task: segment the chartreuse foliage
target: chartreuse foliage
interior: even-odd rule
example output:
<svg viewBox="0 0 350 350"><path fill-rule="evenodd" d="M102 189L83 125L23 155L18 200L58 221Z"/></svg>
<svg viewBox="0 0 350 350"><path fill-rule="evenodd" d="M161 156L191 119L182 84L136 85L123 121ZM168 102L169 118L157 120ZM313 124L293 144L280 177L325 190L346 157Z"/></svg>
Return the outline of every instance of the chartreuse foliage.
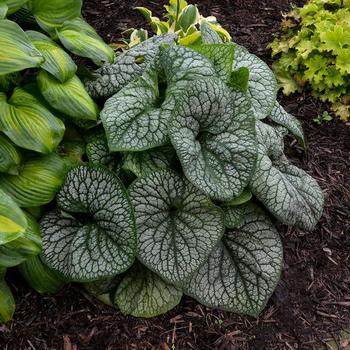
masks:
<svg viewBox="0 0 350 350"><path fill-rule="evenodd" d="M43 206L50 203L63 183L67 168L78 163L85 152L85 143L81 137L77 142L75 129L71 123L77 124L83 127L90 127L98 124L99 110L77 75L77 65L65 49L79 56L91 58L97 65L114 62L114 52L81 17L82 0L0 0L0 208L0 322L6 322L11 318L15 307L13 296L4 279L6 269L20 265L21 272L32 287L41 293L56 292L67 282L63 277L43 264L38 256L42 249L40 228L37 221L46 210ZM23 31L18 22L34 30Z"/></svg>
<svg viewBox="0 0 350 350"><path fill-rule="evenodd" d="M306 84L310 87L314 95L324 101L331 102L333 111L344 121L349 119L350 110L349 87L350 65L350 3L346 0L311 0L301 8L293 7L292 11L284 15L282 26L282 34L270 44L273 56L277 58L274 64L274 69L280 85L286 95L302 90Z"/></svg>

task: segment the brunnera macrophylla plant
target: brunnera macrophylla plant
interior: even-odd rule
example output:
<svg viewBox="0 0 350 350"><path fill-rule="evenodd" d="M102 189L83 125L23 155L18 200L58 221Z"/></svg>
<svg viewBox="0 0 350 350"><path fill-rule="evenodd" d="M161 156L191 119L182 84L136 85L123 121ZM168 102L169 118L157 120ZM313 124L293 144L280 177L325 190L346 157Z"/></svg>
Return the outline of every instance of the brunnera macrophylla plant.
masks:
<svg viewBox="0 0 350 350"><path fill-rule="evenodd" d="M177 34L166 34L153 37L118 55L114 63L103 66L95 72L94 79L86 80L85 85L91 96L106 100L100 116L104 128L91 129L86 148L89 161L70 170L57 196L57 207L43 216L40 222L43 244L42 261L66 281L82 283L88 291L107 303L116 306L124 313L139 317L152 317L168 311L179 303L183 294L191 296L204 305L234 312L257 316L265 306L279 280L283 261L283 250L279 234L274 224L275 220L307 230L313 230L323 212L323 194L316 181L304 171L294 166L284 155L284 136L289 132L305 148L304 136L300 123L276 102L277 84L274 75L265 63L242 47L233 43L223 43L220 37L207 23L202 23L200 42L190 47L177 45Z"/></svg>

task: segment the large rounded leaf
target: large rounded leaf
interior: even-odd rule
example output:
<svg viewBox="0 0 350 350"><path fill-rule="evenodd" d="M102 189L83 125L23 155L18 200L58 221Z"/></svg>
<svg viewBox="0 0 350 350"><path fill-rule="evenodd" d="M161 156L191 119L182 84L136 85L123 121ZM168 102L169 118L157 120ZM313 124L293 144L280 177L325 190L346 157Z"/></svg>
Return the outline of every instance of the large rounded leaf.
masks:
<svg viewBox="0 0 350 350"><path fill-rule="evenodd" d="M135 209L138 240L138 256L142 263L171 283L180 284L188 278L206 259L221 237L224 230L223 213L211 203L209 198L204 195L187 181L178 175L170 171L163 170L153 173L146 177L137 179L130 188L130 192Z"/></svg>
<svg viewBox="0 0 350 350"><path fill-rule="evenodd" d="M59 119L55 117L52 113L33 96L22 89L18 88L7 102L6 94L0 93L0 127L5 134L17 145L23 148L42 153L50 153L56 148L62 139L65 129L64 123Z"/></svg>
<svg viewBox="0 0 350 350"><path fill-rule="evenodd" d="M23 70L28 68L37 67L44 61L44 59L38 50L37 50L23 30L14 22L4 19L0 21L0 58L1 56L0 65L0 75L8 74L9 73Z"/></svg>
<svg viewBox="0 0 350 350"><path fill-rule="evenodd" d="M123 314L130 315L137 317L151 318L165 313L178 305L182 297L182 291L170 284L164 281L157 275L140 264L137 264L130 269L120 284L115 295L115 302Z"/></svg>
<svg viewBox="0 0 350 350"><path fill-rule="evenodd" d="M261 59L254 55L249 53L248 50L241 46L236 45L235 50L235 54L233 68L235 70L245 67L249 69L249 77L248 90L247 92L252 102L252 108L257 119L263 119L270 114L275 104L278 88L276 79L271 69Z"/></svg>
<svg viewBox="0 0 350 350"><path fill-rule="evenodd" d="M78 56L87 57L93 60L96 64L101 65L104 63L113 63L115 57L113 49L105 43L92 27L81 18L80 17L64 22L63 26L57 29L57 34L59 39L65 48Z"/></svg>
<svg viewBox="0 0 350 350"><path fill-rule="evenodd" d="M192 277L187 284L186 293L205 305L238 313L257 316L265 306L279 280L282 267L282 260L283 250L279 235L272 223L265 214L253 205L248 205L245 210L244 218L237 228L226 232L221 242L211 254L209 258Z"/></svg>
<svg viewBox="0 0 350 350"><path fill-rule="evenodd" d="M25 216L23 212L14 201L10 196L0 189L0 245L10 242L18 238L23 236L25 231L27 227L27 221Z"/></svg>
<svg viewBox="0 0 350 350"><path fill-rule="evenodd" d="M255 121L251 111L249 102L244 95L237 92L231 92L227 86L220 80L214 78L210 79L201 79L190 84L179 100L169 126L169 134L173 145L181 162L186 177L197 187L214 199L223 200L229 200L239 195L249 183L256 161Z"/></svg>
<svg viewBox="0 0 350 350"><path fill-rule="evenodd" d="M0 172L2 172L12 174L18 174L20 164L21 160L21 156L18 150L17 149L6 136L2 135L0 135Z"/></svg>
<svg viewBox="0 0 350 350"><path fill-rule="evenodd" d="M95 73L95 79L86 81L86 86L87 90L92 97L109 97L118 92L122 88L132 81L139 77L146 71L154 66L160 51L161 46L164 44L173 44L176 37L174 34L166 34L168 35L155 36L150 39L123 53L118 56L113 64L104 66L98 69Z"/></svg>
<svg viewBox="0 0 350 350"><path fill-rule="evenodd" d="M53 29L62 25L65 21L73 19L80 16L81 12L82 4L82 0L30 0L30 9L39 25L45 30L49 32L53 32Z"/></svg>
<svg viewBox="0 0 350 350"><path fill-rule="evenodd" d="M291 164L283 154L283 137L270 126L258 121L257 128L257 133L259 144L258 160L255 173L250 184L251 189L254 194L276 218L285 224L294 225L307 230L312 230L315 226L322 215L324 199L322 191L316 181L304 171ZM274 136L274 140L270 139Z"/></svg>
<svg viewBox="0 0 350 350"><path fill-rule="evenodd" d="M81 119L96 120L99 113L98 107L85 90L84 86L78 77L74 75L72 78L63 83L61 83L51 75L42 70L38 75L37 79L40 90L46 101L50 103L50 105L59 111L65 113L65 114L74 118Z"/></svg>
<svg viewBox="0 0 350 350"><path fill-rule="evenodd" d="M28 225L23 237L18 238L6 244L0 245L0 266L5 267L12 267L20 264L28 258L32 256L37 255L41 252L41 235L39 226L35 219L29 214L24 212Z"/></svg>
<svg viewBox="0 0 350 350"><path fill-rule="evenodd" d="M203 20L200 26L200 29L202 40L204 44L221 44L224 42L223 41L220 36L212 27L208 22L204 21Z"/></svg>
<svg viewBox="0 0 350 350"><path fill-rule="evenodd" d="M0 188L14 199L17 204L22 207L31 207L40 206L51 202L62 183L65 173L64 161L57 155L52 153L45 156L38 156L28 157L28 160L24 163L22 168L18 175L0 174Z"/></svg>
<svg viewBox="0 0 350 350"><path fill-rule="evenodd" d="M27 3L28 3L29 0L7 0L3 1L5 2L8 8L7 16L8 15L12 14L18 11L21 7Z"/></svg>
<svg viewBox="0 0 350 350"><path fill-rule="evenodd" d="M42 33L35 31L28 31L26 32L34 46L38 49L45 59L45 60L41 65L41 67L50 73L62 83L69 79L73 77L77 69L77 66L67 53L58 45L53 41Z"/></svg>
<svg viewBox="0 0 350 350"><path fill-rule="evenodd" d="M85 214L85 219L80 215L80 221L72 216L59 211L53 211L44 216L40 223L43 237L43 257L48 266L58 271L69 279L76 281L91 281L111 277L124 271L132 265L135 257L135 247L136 243L133 211L127 194L121 182L109 170L96 167L81 166L69 171L64 184L57 197L58 204L65 212Z"/></svg>

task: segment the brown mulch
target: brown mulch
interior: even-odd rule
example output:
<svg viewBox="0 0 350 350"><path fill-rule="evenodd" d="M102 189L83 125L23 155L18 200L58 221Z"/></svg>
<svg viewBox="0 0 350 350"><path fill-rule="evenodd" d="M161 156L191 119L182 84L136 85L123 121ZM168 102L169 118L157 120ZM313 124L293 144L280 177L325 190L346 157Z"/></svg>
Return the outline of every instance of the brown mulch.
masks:
<svg viewBox="0 0 350 350"><path fill-rule="evenodd" d="M350 128L337 119L319 126L311 120L327 108L307 94L282 99L283 105L304 123L309 153L303 154L291 139L287 143L289 156L318 180L325 194L326 200L324 215L316 230L308 234L281 226L285 251L285 261L282 279L266 309L258 319L238 316L231 313L208 309L187 298L174 310L163 316L148 320L126 317L117 311L83 295L77 286L68 287L56 296L41 296L30 290L15 272L10 279L10 284L16 293L17 307L14 321L0 328L0 349L16 350L35 349L39 350L50 349L80 350L121 349L226 349L280 350L289 349L319 349L332 335L336 338L342 329L350 327ZM214 14L231 33L235 41L245 46L270 63L269 53L266 49L267 44L278 30L281 12L289 9L289 0L258 1L254 0L198 0L199 8L205 15ZM135 6L149 6L158 16L165 1L145 0L86 0L84 14L88 20L108 42L115 42L126 28L145 26L143 18L131 9ZM299 6L304 1L293 1Z"/></svg>

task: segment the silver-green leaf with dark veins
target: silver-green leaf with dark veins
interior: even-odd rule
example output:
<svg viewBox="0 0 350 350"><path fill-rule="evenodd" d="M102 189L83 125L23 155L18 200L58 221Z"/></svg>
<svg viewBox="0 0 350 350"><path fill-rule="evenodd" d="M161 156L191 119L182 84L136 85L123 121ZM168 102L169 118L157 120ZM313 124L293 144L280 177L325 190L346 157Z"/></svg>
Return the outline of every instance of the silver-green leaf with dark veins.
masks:
<svg viewBox="0 0 350 350"><path fill-rule="evenodd" d="M130 187L130 193L135 210L138 241L138 256L140 261L167 281L173 284L181 285L206 259L221 237L224 231L223 212L213 205L209 199L186 180L172 171L163 170L151 174L146 177L137 179Z"/></svg>
<svg viewBox="0 0 350 350"><path fill-rule="evenodd" d="M244 218L236 229L227 231L222 240L211 254L206 262L196 271L188 282L185 293L207 306L244 314L256 316L262 311L275 288L280 277L282 267L283 253L282 244L277 231L267 216L256 206L248 205L245 209Z"/></svg>
<svg viewBox="0 0 350 350"><path fill-rule="evenodd" d="M183 170L187 178L197 187L212 198L219 200L229 200L239 195L248 184L255 166L256 156L255 121L251 111L249 102L242 93L232 91L219 79L213 78L209 79L200 79L190 85L179 100L169 125L169 134L173 145L181 162Z"/></svg>
<svg viewBox="0 0 350 350"><path fill-rule="evenodd" d="M133 212L127 193L120 181L108 170L90 166L81 166L69 171L64 184L57 197L58 204L63 211L78 215L77 219L71 215L57 210L47 213L41 221L41 229L43 237L43 258L48 266L64 275L68 279L81 282L92 281L113 276L123 272L131 266L135 258L136 248L135 226ZM86 216L84 220L79 220L79 213Z"/></svg>

